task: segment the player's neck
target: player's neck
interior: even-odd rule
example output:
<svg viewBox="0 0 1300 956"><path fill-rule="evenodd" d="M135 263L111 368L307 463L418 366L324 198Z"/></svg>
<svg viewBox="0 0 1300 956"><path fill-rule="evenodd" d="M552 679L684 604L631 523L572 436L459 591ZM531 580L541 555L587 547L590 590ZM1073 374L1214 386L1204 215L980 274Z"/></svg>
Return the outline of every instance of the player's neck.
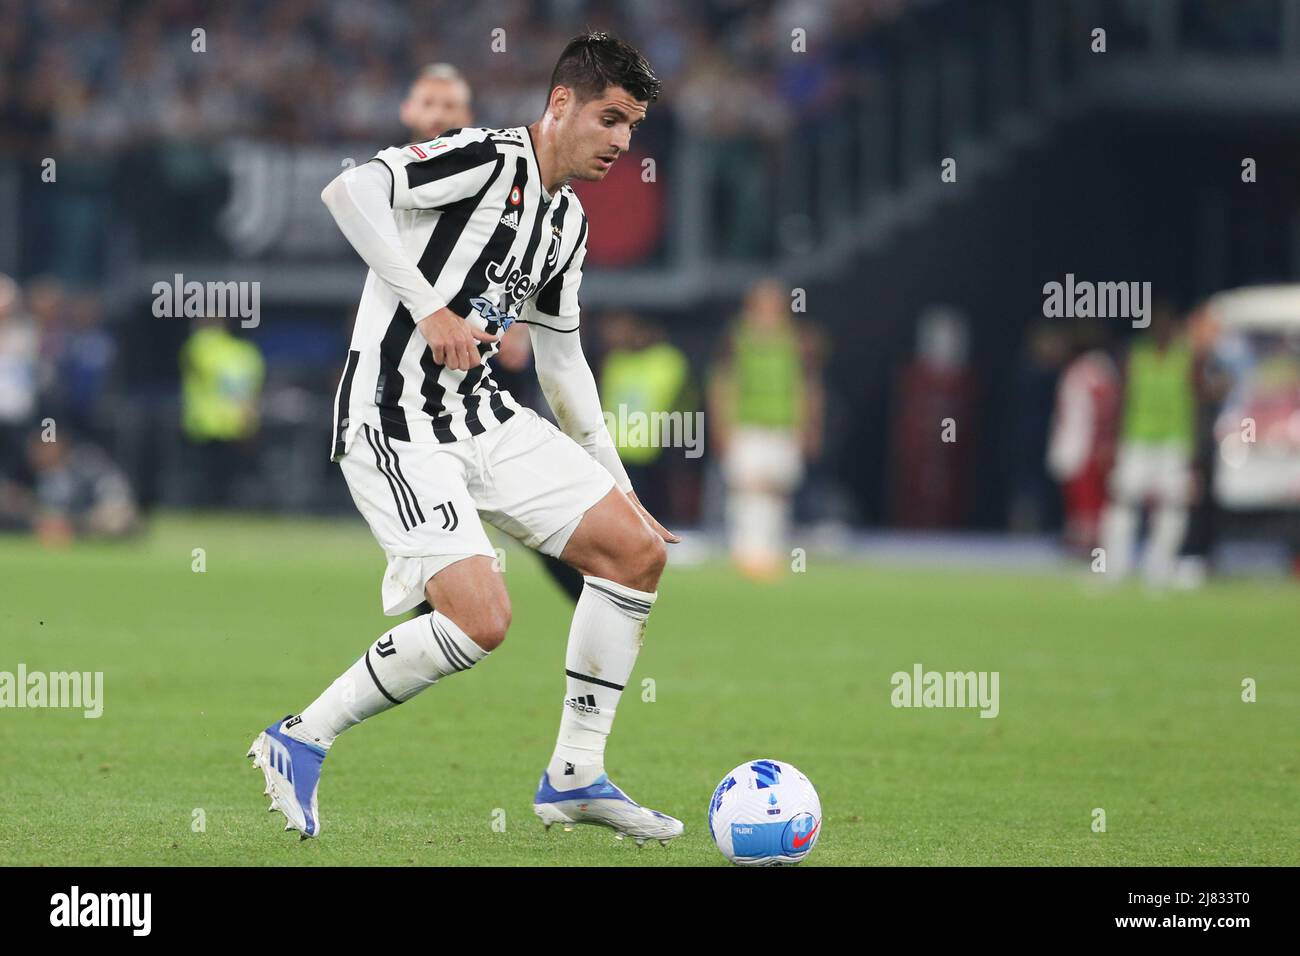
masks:
<svg viewBox="0 0 1300 956"><path fill-rule="evenodd" d="M569 178L566 171L561 169L556 146L554 125L549 122L549 113L529 126L528 130L535 153L543 187L548 195L553 195Z"/></svg>

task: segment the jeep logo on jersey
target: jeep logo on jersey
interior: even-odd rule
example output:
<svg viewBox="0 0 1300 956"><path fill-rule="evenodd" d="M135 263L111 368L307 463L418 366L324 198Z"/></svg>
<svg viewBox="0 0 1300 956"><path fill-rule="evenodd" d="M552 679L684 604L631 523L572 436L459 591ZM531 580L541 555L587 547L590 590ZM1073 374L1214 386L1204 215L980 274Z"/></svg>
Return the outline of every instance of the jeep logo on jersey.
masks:
<svg viewBox="0 0 1300 956"><path fill-rule="evenodd" d="M503 310L488 300L481 297L472 297L470 301L470 306L483 316L487 324L487 331L493 335L498 329L503 331L516 321L517 317Z"/></svg>
<svg viewBox="0 0 1300 956"><path fill-rule="evenodd" d="M506 264L490 263L486 269L486 277L494 284L501 284L503 288L503 294L516 301L522 301L526 299L532 287L532 279L515 265L515 258L513 254Z"/></svg>

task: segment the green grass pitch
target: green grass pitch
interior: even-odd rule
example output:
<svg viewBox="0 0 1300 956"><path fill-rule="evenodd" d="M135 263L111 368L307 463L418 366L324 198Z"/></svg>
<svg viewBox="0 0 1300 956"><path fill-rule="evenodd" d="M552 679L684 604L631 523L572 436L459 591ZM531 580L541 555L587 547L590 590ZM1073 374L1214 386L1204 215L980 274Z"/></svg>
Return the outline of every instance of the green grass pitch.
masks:
<svg viewBox="0 0 1300 956"><path fill-rule="evenodd" d="M104 671L104 714L91 720L72 710L0 709L0 864L725 865L707 834L706 803L722 774L746 759L768 756L792 762L811 777L823 799L823 833L806 865L953 864L1300 864L1300 596L1285 583L1218 583L1198 593L1153 596L1136 587L1099 592L1081 575L980 573L810 560L806 571L765 587L748 583L721 565L669 568L606 757L611 777L637 800L684 819L687 832L668 848L621 843L600 828L545 832L531 812L531 795L552 748L561 706L569 606L522 549L507 553L515 622L505 644L472 672L449 680L342 736L326 763L320 790L322 836L302 843L267 811L260 777L243 755L255 734L274 719L301 708L385 630L377 596L383 558L361 523L173 517L158 520L143 540L50 553L21 538L0 538L0 671ZM975 711L891 707L891 675L918 662L928 670L1000 672L1000 715L982 720ZM1256 680L1258 701L1242 702L1242 680ZM1105 810L1107 832L1093 832L1093 808ZM194 548L204 548L206 572L192 571Z"/></svg>

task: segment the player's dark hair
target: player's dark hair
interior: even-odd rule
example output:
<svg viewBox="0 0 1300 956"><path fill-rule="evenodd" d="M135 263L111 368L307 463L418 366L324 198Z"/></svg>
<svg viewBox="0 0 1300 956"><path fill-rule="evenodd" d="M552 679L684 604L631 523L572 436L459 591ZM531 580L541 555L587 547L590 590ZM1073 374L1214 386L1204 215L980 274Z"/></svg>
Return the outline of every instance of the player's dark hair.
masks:
<svg viewBox="0 0 1300 956"><path fill-rule="evenodd" d="M629 44L605 32L588 32L575 37L567 43L552 73L549 91L562 85L574 90L579 102L586 102L598 96L609 86L621 87L639 101L654 102L659 96L661 85L644 56Z"/></svg>

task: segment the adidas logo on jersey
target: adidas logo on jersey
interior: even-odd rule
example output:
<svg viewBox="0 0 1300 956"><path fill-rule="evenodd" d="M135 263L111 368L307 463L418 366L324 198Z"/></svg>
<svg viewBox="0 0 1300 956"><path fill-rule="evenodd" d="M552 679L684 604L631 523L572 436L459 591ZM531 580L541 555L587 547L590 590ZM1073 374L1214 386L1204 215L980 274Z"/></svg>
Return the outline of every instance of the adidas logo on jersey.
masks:
<svg viewBox="0 0 1300 956"><path fill-rule="evenodd" d="M516 231L518 230L520 223L520 213L517 209L503 215L500 220L500 223Z"/></svg>
<svg viewBox="0 0 1300 956"><path fill-rule="evenodd" d="M575 712L595 715L599 715L601 711L596 705L595 700L593 695L588 695L571 698L566 698L565 705L575 710Z"/></svg>

